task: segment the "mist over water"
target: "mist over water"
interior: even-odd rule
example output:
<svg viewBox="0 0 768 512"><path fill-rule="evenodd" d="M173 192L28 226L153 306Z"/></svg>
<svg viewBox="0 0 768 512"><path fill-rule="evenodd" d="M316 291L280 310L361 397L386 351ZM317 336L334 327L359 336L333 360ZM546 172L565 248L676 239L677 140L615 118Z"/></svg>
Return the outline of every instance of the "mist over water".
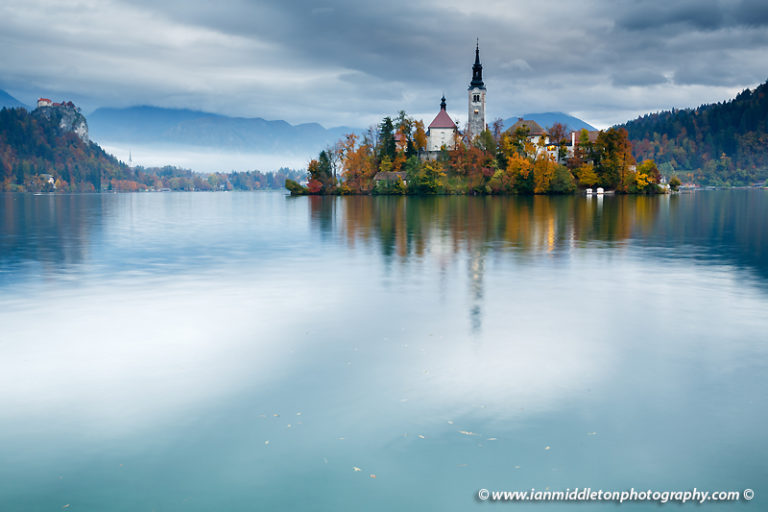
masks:
<svg viewBox="0 0 768 512"><path fill-rule="evenodd" d="M223 151L201 147L132 144L106 142L102 146L104 150L124 162L128 163L130 158L133 165L139 165L145 167L161 167L169 165L198 172L229 172L233 171L242 172L258 170L264 172L275 171L284 167L299 169L305 168L310 160L317 155L311 152L289 154L231 150Z"/></svg>
<svg viewBox="0 0 768 512"><path fill-rule="evenodd" d="M400 198L389 197L291 198L279 193L171 193L63 195L0 195L0 484L0 509L11 511L74 510L465 510L489 505L476 501L477 490L592 489L756 490L751 509L765 505L767 440L765 435L768 346L768 193L761 191L708 192L670 197ZM610 504L506 504L524 510L561 510ZM656 503L622 505L635 510L656 510ZM743 502L716 506L719 511L744 508Z"/></svg>

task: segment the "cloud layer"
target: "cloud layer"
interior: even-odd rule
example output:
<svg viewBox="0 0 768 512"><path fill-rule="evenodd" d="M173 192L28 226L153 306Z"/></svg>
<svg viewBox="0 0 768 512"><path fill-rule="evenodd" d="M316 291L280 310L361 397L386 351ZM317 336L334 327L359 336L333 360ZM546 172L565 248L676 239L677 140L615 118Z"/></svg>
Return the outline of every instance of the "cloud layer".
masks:
<svg viewBox="0 0 768 512"><path fill-rule="evenodd" d="M602 127L651 111L723 100L768 78L768 4L758 0L607 1L551 2L485 0L471 3L457 0L370 2L334 1L224 1L6 0L0 7L0 86L29 104L39 95L73 99L88 110L101 106L153 105L194 108L226 114L363 127L401 109L431 119L438 107L440 95L445 92L451 116L464 120L466 86L470 79L475 37L479 37L488 93L489 118L504 117L531 111L566 111Z"/></svg>

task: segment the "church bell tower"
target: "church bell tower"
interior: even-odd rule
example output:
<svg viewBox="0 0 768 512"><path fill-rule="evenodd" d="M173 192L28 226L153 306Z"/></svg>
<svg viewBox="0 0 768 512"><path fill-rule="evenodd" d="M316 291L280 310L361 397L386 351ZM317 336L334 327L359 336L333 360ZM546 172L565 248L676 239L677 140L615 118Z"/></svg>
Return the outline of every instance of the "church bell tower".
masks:
<svg viewBox="0 0 768 512"><path fill-rule="evenodd" d="M485 115L486 95L486 89L482 77L482 67L479 56L479 40L476 47L475 63L472 68L473 73L471 82L468 89L468 134L470 140L480 134L486 127Z"/></svg>

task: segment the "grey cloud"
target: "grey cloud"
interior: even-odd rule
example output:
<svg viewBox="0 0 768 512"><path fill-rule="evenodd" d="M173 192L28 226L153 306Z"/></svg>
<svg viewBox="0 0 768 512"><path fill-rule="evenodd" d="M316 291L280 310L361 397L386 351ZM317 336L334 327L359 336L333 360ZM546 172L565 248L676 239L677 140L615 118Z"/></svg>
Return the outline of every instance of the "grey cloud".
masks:
<svg viewBox="0 0 768 512"><path fill-rule="evenodd" d="M694 29L708 31L731 27L744 26L763 26L768 25L768 4L763 0L682 0L671 2L662 2L655 0L645 0L631 4L618 16L617 23L621 28L632 31L657 30L673 26L678 30L687 26Z"/></svg>
<svg viewBox="0 0 768 512"><path fill-rule="evenodd" d="M637 70L631 70L620 73L614 73L611 78L613 85L621 87L622 86L646 86L662 84L668 82L668 80L664 75L649 69L641 69Z"/></svg>
<svg viewBox="0 0 768 512"><path fill-rule="evenodd" d="M618 24L626 30L645 30L677 24L688 25L701 30L713 30L721 27L725 19L725 15L721 6L716 0L704 0L667 2L645 1L633 3L631 7L619 17Z"/></svg>
<svg viewBox="0 0 768 512"><path fill-rule="evenodd" d="M148 104L207 109L215 112L330 125L364 125L401 109L433 115L441 93L448 95L450 115L463 117L475 39L479 36L491 118L529 111L579 112L589 121L612 124L632 112L658 109L659 105L690 106L710 98L728 98L733 87L754 86L766 73L768 4L763 0L726 1L652 0L636 3L595 0L542 4L534 0L521 0L512 7L497 0L443 0L364 3L350 0L315 1L179 0L141 0L103 3L87 10L78 1L6 0L0 9L0 88L23 93L25 102L37 94L62 93L91 107ZM627 86L638 86L630 99L626 94ZM680 85L696 89L679 95ZM59 11L69 23L58 24Z"/></svg>

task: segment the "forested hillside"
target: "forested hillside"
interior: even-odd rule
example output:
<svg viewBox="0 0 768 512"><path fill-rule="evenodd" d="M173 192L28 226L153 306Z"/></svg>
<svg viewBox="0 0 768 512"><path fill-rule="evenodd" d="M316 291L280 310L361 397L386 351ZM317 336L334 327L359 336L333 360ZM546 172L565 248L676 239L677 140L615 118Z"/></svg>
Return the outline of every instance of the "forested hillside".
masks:
<svg viewBox="0 0 768 512"><path fill-rule="evenodd" d="M127 179L131 172L129 168L106 153L96 144L80 138L75 132L61 127L61 115L53 110L50 116L40 116L21 108L0 109L0 188L5 191L40 190L50 188L46 175L52 176L58 191L89 191L100 190L103 177Z"/></svg>
<svg viewBox="0 0 768 512"><path fill-rule="evenodd" d="M768 177L768 81L753 90L744 90L732 100L715 104L703 105L695 109L674 110L646 115L622 125L627 129L637 160L654 159L665 174L677 173L686 181L692 180L702 185L745 185L765 182Z"/></svg>

